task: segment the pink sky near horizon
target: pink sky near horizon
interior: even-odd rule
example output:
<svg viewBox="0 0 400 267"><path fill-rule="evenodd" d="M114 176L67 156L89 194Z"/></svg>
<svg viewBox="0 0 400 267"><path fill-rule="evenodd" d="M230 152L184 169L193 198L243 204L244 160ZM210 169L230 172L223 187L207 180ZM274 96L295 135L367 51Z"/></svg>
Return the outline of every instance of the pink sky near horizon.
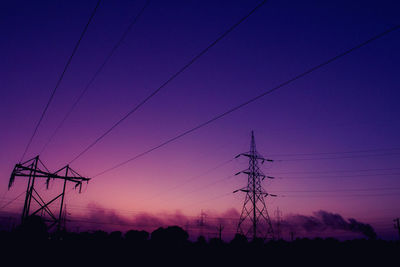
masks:
<svg viewBox="0 0 400 267"><path fill-rule="evenodd" d="M278 194L277 198L267 198L268 209L272 217L277 207L285 214L312 215L315 211L324 210L373 225L380 232L394 232L393 219L400 216L400 207L394 204L400 200L399 165L400 154L399 89L400 36L398 30L296 82L172 143L114 170L93 178L80 195L72 190L67 196L67 208L72 215L84 216L86 207L94 204L123 216L126 211L173 214L177 211L187 216L198 217L202 210L209 214L220 214L233 209L241 211L244 194L231 192L246 185L247 177L233 175L247 167L245 158L233 159L236 155L249 150L250 132L254 130L258 152L275 162L262 164L263 173L277 178L263 182L265 191ZM398 3L391 1L376 2L372 1L332 1L325 3L306 2L301 5L289 1L271 2L264 6L100 142L70 166L81 174L90 177L145 151L247 100L398 23ZM40 156L51 171L63 166L231 25L256 5L259 1L189 1L184 3L153 1L77 107L60 132ZM55 83L96 1L92 0L77 6L69 1L35 4L27 2L3 3L0 13L0 25L5 41L0 43L0 48L6 52L0 66L0 208L26 190L24 178L18 178L11 190L7 191L8 180L13 167L18 161ZM43 147L64 115L144 2L119 1L103 1L52 103L25 159L36 156ZM22 196L1 211L21 212ZM59 184L55 182L48 194L43 191L43 181L37 184L45 195L55 194ZM353 152L375 149L385 149L381 151Z"/></svg>

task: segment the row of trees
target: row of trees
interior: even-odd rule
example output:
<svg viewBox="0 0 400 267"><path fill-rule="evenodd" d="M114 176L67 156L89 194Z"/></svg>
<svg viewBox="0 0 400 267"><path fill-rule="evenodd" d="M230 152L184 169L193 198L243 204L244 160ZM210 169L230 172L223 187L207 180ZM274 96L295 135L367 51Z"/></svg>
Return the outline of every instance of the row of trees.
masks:
<svg viewBox="0 0 400 267"><path fill-rule="evenodd" d="M274 241L255 240L250 242L242 235L236 235L232 241L225 242L216 238L206 241L204 237L200 237L194 242L189 241L189 234L178 226L159 228L150 233L145 231L131 230L124 233L117 231L109 233L102 231L74 233L60 231L49 234L45 225L40 217L31 217L25 224L18 227L13 232L0 232L0 239L2 244L6 244L4 254L19 260L31 262L35 260L42 259L37 263L43 265L43 259L47 262L55 262L61 259L69 264L90 266L108 263L113 266L120 265L126 265L125 262L137 263L145 261L145 266L160 264L164 265L178 262L187 265L198 265L192 263L210 264L228 266L255 263L263 263L267 262L282 265L314 264L320 266L332 263L343 265L348 262L353 265L368 264L376 260L380 267L384 262L397 259L400 251L399 243L380 240L371 240L361 239L341 242L333 238L323 239L297 239L292 242L287 242L282 240ZM31 255L23 258L19 255Z"/></svg>

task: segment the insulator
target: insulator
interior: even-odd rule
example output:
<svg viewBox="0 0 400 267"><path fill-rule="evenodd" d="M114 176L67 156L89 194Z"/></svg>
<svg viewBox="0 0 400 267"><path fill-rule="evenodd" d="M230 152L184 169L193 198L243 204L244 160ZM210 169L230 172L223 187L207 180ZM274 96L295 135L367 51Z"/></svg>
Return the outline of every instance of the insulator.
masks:
<svg viewBox="0 0 400 267"><path fill-rule="evenodd" d="M47 178L46 183L46 189L50 188L49 187L50 178Z"/></svg>
<svg viewBox="0 0 400 267"><path fill-rule="evenodd" d="M15 172L13 171L10 178L8 186L8 188L9 190L12 186L15 180Z"/></svg>

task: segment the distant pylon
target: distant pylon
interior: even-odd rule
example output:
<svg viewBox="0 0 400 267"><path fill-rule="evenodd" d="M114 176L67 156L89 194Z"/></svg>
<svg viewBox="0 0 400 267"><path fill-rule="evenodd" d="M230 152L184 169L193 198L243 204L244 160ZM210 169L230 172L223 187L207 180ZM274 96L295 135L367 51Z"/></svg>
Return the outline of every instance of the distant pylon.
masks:
<svg viewBox="0 0 400 267"><path fill-rule="evenodd" d="M400 218L397 218L393 220L395 224L394 223L394 228L398 231L399 239L400 241Z"/></svg>
<svg viewBox="0 0 400 267"><path fill-rule="evenodd" d="M270 162L274 160L266 159L256 151L256 147L254 133L252 130L251 135L251 140L250 151L247 153L242 153L236 156L237 157L244 156L249 158L249 168L234 175L237 175L243 173L248 175L248 182L246 187L234 191L234 193L239 191L247 193L246 194L244 202L237 229L237 233L245 235L248 238L257 239L257 237L264 238L273 238L273 230L270 218L265 203L264 197L269 196L276 197L276 195L265 192L262 187L261 183L265 178L274 179L274 177L264 175L259 168L258 163L260 160L262 165L265 161Z"/></svg>
<svg viewBox="0 0 400 267"><path fill-rule="evenodd" d="M204 236L204 233L203 228L205 227L206 223L205 224L205 219L207 215L202 209L201 211L200 218L198 222L200 230L199 232L199 236Z"/></svg>
<svg viewBox="0 0 400 267"><path fill-rule="evenodd" d="M281 219L282 213L279 208L278 206L275 212L276 220L276 237L278 240L281 239Z"/></svg>
<svg viewBox="0 0 400 267"><path fill-rule="evenodd" d="M218 239L221 240L222 240L222 232L224 228L225 227L221 225L223 224L219 224L219 227L217 228L218 232Z"/></svg>

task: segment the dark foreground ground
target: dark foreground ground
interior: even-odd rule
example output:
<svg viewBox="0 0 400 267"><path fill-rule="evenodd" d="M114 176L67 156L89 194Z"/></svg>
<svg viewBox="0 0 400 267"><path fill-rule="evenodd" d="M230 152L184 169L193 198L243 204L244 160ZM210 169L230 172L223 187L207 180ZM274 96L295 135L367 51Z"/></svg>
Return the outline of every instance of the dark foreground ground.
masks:
<svg viewBox="0 0 400 267"><path fill-rule="evenodd" d="M282 240L265 242L261 240L249 242L242 236L237 235L231 242L224 242L218 239L212 239L207 242L201 238L194 242L189 242L187 232L178 227L159 228L150 234L143 231L129 231L124 235L120 232L113 232L109 234L103 231L78 233L61 232L48 234L45 227L20 227L11 232L0 232L2 266L19 266L28 264L32 266L173 266L316 266L397 266L400 259L400 243L381 240L371 240L361 239L340 242L334 239L297 239L290 243Z"/></svg>

